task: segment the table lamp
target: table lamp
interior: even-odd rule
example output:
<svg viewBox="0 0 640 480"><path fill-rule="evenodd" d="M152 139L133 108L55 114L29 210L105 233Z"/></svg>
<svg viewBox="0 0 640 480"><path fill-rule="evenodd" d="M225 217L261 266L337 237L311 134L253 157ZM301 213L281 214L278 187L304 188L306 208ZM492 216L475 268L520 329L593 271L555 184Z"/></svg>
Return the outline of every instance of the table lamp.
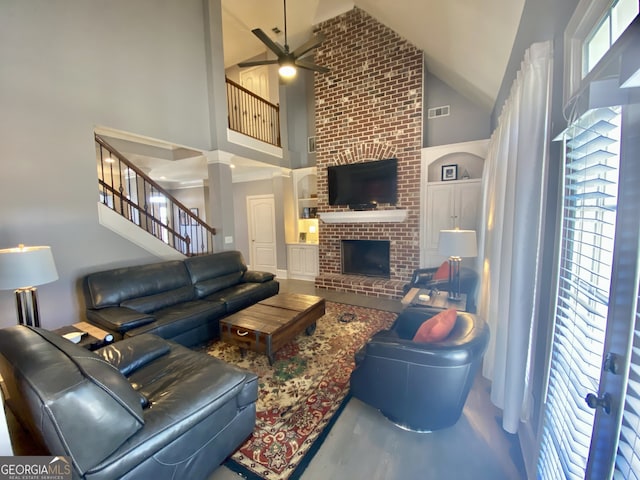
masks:
<svg viewBox="0 0 640 480"><path fill-rule="evenodd" d="M449 300L456 301L461 301L460 286L460 265L462 257L473 257L477 256L477 243L475 230L466 230L457 229L453 230L441 230L439 233L439 245L438 249L440 254L449 257Z"/></svg>
<svg viewBox="0 0 640 480"><path fill-rule="evenodd" d="M0 249L0 290L6 290L15 289L16 300L19 324L29 325L39 327L40 323L37 301L36 286L52 282L58 279L58 275L50 247L46 246L25 247L22 243L16 248Z"/></svg>

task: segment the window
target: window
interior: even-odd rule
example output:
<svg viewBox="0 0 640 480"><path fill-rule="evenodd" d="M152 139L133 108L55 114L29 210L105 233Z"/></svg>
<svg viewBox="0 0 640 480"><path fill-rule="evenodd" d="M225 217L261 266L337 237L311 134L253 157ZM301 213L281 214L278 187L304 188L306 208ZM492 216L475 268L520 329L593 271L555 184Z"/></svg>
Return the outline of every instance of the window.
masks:
<svg viewBox="0 0 640 480"><path fill-rule="evenodd" d="M564 104L568 105L581 86L584 79L594 68L639 13L640 7L638 0L581 0L577 7L575 12L565 31Z"/></svg>
<svg viewBox="0 0 640 480"><path fill-rule="evenodd" d="M597 63L604 55L629 25L639 12L639 4L638 0L619 0L614 2L607 10L603 18L586 39L583 46L583 77L592 70Z"/></svg>
<svg viewBox="0 0 640 480"><path fill-rule="evenodd" d="M640 480L640 341L638 303L640 268L640 188L640 135L640 105L634 96L621 91L621 73L611 68L636 55L638 46L638 2L632 5L622 0L608 4L604 15L592 15L600 0L580 2L576 15L587 12L584 17L571 21L573 31L589 32L583 36L565 36L570 51L585 53L581 58L591 71L576 82L575 62L563 73L573 88L571 97L565 97L565 112L570 113L569 126L563 134L564 153L557 281L554 303L552 340L549 353L549 374L543 398L543 417L537 466L539 479ZM592 409L584 402L588 394Z"/></svg>
<svg viewBox="0 0 640 480"><path fill-rule="evenodd" d="M556 302L554 335L539 464L541 479L584 479L591 441L595 413L583 400L588 393L598 392L607 323L615 235L618 182L620 127L620 108L603 108L588 112L570 126L565 135L565 166L563 186L564 191L558 289Z"/></svg>

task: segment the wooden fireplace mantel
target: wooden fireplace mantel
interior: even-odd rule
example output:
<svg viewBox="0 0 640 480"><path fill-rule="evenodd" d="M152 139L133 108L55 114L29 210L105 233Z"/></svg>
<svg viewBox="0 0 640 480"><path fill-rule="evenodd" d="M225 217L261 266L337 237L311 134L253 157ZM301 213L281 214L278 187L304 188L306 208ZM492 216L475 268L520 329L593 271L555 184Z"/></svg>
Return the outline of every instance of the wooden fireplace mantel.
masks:
<svg viewBox="0 0 640 480"><path fill-rule="evenodd" d="M327 212L318 213L320 220L325 223L373 223L377 222L384 223L396 223L406 221L408 214L408 210L372 210L358 211L355 210L351 211Z"/></svg>

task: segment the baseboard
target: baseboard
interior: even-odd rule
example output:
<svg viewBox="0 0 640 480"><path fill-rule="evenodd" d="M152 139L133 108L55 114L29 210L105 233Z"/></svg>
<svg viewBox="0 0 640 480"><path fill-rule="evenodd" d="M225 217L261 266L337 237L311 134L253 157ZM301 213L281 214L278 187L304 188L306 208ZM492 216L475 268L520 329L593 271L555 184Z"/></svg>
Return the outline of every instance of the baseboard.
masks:
<svg viewBox="0 0 640 480"><path fill-rule="evenodd" d="M532 427L530 423L520 423L518 431L518 438L526 472L527 479L536 479L538 444L537 446L536 436L533 431Z"/></svg>
<svg viewBox="0 0 640 480"><path fill-rule="evenodd" d="M292 280L298 280L311 282L315 282L316 275L305 275L289 274L288 278Z"/></svg>
<svg viewBox="0 0 640 480"><path fill-rule="evenodd" d="M288 272L287 270L277 269L276 272L276 277L280 279L288 279Z"/></svg>

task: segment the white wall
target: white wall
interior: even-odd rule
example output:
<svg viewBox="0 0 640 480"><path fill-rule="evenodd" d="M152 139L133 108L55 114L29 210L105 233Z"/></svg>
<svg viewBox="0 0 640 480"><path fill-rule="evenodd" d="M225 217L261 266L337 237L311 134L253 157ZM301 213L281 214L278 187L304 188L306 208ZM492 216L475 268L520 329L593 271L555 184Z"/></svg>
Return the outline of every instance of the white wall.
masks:
<svg viewBox="0 0 640 480"><path fill-rule="evenodd" d="M98 224L96 202L98 198L93 133L94 126L101 125L208 150L210 146L210 135L203 0L160 1L156 0L27 0L3 0L0 9L0 180L0 248L15 246L19 243L51 245L60 276L59 281L38 288L43 326L50 328L77 321L84 307L77 287L82 274L109 266L149 262L156 259ZM16 323L16 314L12 291L0 291L0 327Z"/></svg>
<svg viewBox="0 0 640 480"><path fill-rule="evenodd" d="M170 194L185 206L190 209L194 208L198 208L198 215L204 222L208 222L207 212L206 210L207 196L205 196L205 186L167 190Z"/></svg>

